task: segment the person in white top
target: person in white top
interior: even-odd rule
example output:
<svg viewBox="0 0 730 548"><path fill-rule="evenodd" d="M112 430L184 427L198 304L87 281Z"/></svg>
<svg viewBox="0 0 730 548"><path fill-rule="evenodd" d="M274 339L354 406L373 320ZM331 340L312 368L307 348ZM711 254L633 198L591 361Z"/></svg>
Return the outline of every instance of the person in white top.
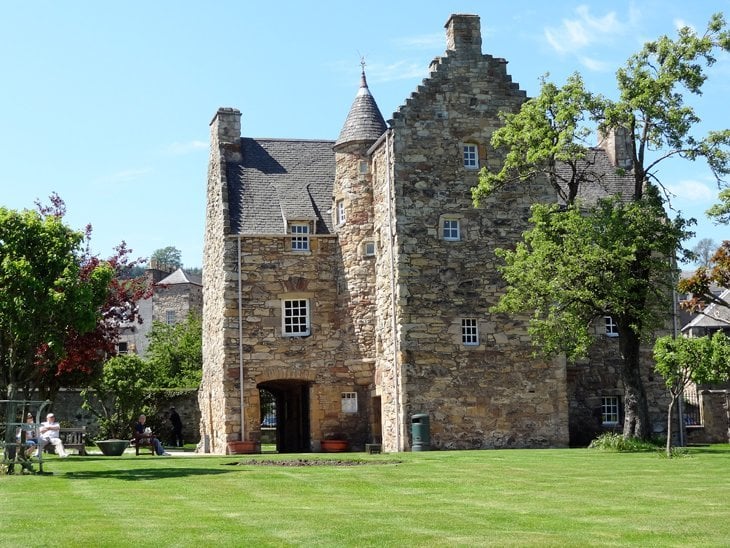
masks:
<svg viewBox="0 0 730 548"><path fill-rule="evenodd" d="M49 413L46 417L46 422L43 422L39 430L38 445L38 455L39 457L44 447L49 443L54 446L56 454L61 458L66 458L68 455L59 436L60 424L57 422L53 413Z"/></svg>

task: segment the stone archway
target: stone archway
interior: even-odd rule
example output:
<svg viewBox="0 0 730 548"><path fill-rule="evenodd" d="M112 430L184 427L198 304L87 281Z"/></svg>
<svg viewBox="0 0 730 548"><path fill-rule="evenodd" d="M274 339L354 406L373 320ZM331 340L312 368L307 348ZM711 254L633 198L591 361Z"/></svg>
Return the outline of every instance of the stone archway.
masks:
<svg viewBox="0 0 730 548"><path fill-rule="evenodd" d="M290 379L278 379L259 383L256 387L260 390L266 390L274 396L276 409L275 413L276 419L276 448L278 453L307 452L311 451L310 426L310 383L306 381Z"/></svg>

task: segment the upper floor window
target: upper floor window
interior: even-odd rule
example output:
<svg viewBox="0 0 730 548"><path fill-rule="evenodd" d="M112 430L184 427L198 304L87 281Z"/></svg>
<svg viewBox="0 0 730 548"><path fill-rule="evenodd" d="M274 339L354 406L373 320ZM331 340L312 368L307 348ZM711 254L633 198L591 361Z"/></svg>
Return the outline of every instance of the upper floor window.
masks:
<svg viewBox="0 0 730 548"><path fill-rule="evenodd" d="M369 164L367 161L363 160L359 160L358 163L358 170L361 175L366 175L369 171Z"/></svg>
<svg viewBox="0 0 730 548"><path fill-rule="evenodd" d="M455 241L460 240L460 224L458 219L443 219L442 231L444 240Z"/></svg>
<svg viewBox="0 0 730 548"><path fill-rule="evenodd" d="M117 350L118 354L126 354L129 352L128 343L126 342L119 342L117 346Z"/></svg>
<svg viewBox="0 0 730 548"><path fill-rule="evenodd" d="M173 310L167 310L166 312L165 321L168 325L173 325L176 321L176 312Z"/></svg>
<svg viewBox="0 0 730 548"><path fill-rule="evenodd" d="M291 241L291 249L294 251L309 251L309 238L308 236L310 231L308 223L291 223L289 226L289 233L292 234Z"/></svg>
<svg viewBox="0 0 730 548"><path fill-rule="evenodd" d="M472 346L479 344L479 340L478 325L476 318L463 318L461 322L462 328L462 344Z"/></svg>
<svg viewBox="0 0 730 548"><path fill-rule="evenodd" d="M463 164L465 168L470 169L479 169L478 149L478 145L474 144L463 144Z"/></svg>
<svg viewBox="0 0 730 548"><path fill-rule="evenodd" d="M601 400L601 412L602 424L606 426L616 426L619 422L619 396L604 396Z"/></svg>
<svg viewBox="0 0 730 548"><path fill-rule="evenodd" d="M605 332L606 336L613 337L617 337L619 336L617 324L611 316L604 316L605 324Z"/></svg>
<svg viewBox="0 0 730 548"><path fill-rule="evenodd" d="M309 301L306 299L283 300L283 324L282 328L284 336L306 336L310 334L309 309Z"/></svg>
<svg viewBox="0 0 730 548"><path fill-rule="evenodd" d="M339 200L336 204L336 225L343 225L345 222L345 207L344 200Z"/></svg>

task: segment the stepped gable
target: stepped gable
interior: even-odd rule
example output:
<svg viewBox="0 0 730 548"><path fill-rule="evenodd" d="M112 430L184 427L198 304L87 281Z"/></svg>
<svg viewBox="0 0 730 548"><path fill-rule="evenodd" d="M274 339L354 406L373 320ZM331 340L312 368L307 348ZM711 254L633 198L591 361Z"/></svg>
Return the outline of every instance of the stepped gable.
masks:
<svg viewBox="0 0 730 548"><path fill-rule="evenodd" d="M368 87L364 70L362 71L360 87L334 147L335 151L341 151L347 144L362 143L371 143L377 140L387 129L385 121Z"/></svg>
<svg viewBox="0 0 730 548"><path fill-rule="evenodd" d="M332 232L330 215L323 214L331 208L332 189L335 172L333 141L319 140L263 139L241 138L242 162L228 163L229 201L232 233L249 234L285 234L287 220L316 220L316 233L325 234Z"/></svg>

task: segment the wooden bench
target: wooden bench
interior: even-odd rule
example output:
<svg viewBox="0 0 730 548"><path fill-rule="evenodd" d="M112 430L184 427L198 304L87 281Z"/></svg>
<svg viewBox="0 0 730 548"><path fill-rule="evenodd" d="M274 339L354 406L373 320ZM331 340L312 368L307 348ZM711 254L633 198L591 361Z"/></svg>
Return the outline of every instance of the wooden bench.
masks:
<svg viewBox="0 0 730 548"><path fill-rule="evenodd" d="M130 444L135 448L135 455L138 456L139 454L140 448L146 447L149 448L152 454L156 455L153 440L155 436L149 436L145 435L135 432L134 437L130 440Z"/></svg>
<svg viewBox="0 0 730 548"><path fill-rule="evenodd" d="M59 432L59 436L63 443L64 447L67 452L71 449L75 449L80 456L87 456L86 448L86 426L82 427L74 428L60 428ZM50 443L45 445L44 450L49 453L54 452L54 446Z"/></svg>

